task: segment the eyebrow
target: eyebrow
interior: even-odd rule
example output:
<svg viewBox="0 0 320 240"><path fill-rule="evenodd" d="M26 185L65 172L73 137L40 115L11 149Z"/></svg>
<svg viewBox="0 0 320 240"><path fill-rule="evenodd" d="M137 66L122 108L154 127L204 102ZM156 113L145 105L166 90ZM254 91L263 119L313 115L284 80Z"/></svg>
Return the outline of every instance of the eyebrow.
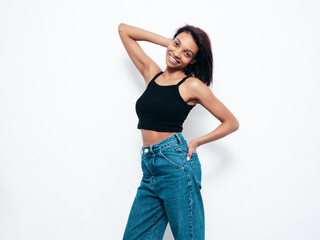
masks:
<svg viewBox="0 0 320 240"><path fill-rule="evenodd" d="M179 42L181 45L181 42L179 38L177 36L176 38ZM186 49L186 50L192 52L190 53L194 54L190 49Z"/></svg>

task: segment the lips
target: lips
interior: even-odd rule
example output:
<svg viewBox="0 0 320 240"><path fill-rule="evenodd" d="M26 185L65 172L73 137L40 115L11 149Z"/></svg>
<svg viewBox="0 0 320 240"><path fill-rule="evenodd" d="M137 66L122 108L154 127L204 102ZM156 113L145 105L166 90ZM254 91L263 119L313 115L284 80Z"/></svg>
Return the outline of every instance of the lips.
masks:
<svg viewBox="0 0 320 240"><path fill-rule="evenodd" d="M169 59L172 63L176 64L181 62L178 61L173 57L169 54Z"/></svg>

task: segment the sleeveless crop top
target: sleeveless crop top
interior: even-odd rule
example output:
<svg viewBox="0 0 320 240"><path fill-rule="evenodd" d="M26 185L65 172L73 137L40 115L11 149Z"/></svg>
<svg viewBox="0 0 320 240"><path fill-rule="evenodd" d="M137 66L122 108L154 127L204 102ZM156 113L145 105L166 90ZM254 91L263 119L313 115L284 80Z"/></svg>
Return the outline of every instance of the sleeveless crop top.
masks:
<svg viewBox="0 0 320 240"><path fill-rule="evenodd" d="M135 107L137 115L139 119L137 127L139 129L144 129L157 131L162 132L182 132L182 125L190 111L195 105L190 105L185 102L181 96L179 92L179 85L185 81L189 76L187 76L181 80L178 84L174 85L158 85L155 81L156 78L163 73L162 71L157 74L154 77L149 83L146 89L137 101Z"/></svg>

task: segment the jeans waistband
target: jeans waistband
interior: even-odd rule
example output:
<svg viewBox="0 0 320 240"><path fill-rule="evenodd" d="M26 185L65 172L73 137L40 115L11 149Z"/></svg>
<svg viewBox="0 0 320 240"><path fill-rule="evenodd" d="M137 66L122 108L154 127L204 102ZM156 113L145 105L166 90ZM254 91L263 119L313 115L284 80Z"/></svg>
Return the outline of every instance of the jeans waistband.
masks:
<svg viewBox="0 0 320 240"><path fill-rule="evenodd" d="M180 145L184 143L186 143L186 141L181 132L178 132L152 145L148 146L142 146L140 151L141 155L145 152L145 153L150 151L152 153L157 151L162 148L166 146L174 143L178 143Z"/></svg>

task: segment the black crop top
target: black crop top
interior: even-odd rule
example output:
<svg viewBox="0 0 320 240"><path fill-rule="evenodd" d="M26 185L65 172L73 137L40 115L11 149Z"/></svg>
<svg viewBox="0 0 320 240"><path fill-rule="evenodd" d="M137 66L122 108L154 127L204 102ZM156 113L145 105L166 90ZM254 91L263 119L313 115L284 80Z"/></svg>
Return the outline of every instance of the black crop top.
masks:
<svg viewBox="0 0 320 240"><path fill-rule="evenodd" d="M137 101L135 106L136 110L139 120L137 127L139 129L145 129L157 131L162 132L182 132L182 125L190 111L195 105L190 105L185 102L181 96L179 92L179 85L185 81L189 76L187 76L181 80L178 84L174 85L158 85L155 81L156 78L163 73L162 71L157 74L154 77L149 83L146 89Z"/></svg>

